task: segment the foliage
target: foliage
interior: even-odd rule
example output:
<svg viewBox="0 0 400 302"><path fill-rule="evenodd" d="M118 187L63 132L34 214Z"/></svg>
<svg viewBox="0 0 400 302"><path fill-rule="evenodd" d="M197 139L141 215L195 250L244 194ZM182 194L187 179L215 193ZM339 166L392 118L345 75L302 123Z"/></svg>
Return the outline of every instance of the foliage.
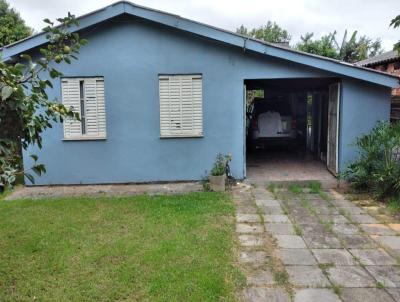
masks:
<svg viewBox="0 0 400 302"><path fill-rule="evenodd" d="M243 35L262 40L267 42L276 43L289 43L291 39L291 35L285 30L281 28L278 24L274 22L268 21L267 24L250 30L243 25L236 29L236 32Z"/></svg>
<svg viewBox="0 0 400 302"><path fill-rule="evenodd" d="M297 184L295 183L291 183L290 185L289 183L288 190L292 193L297 195L298 194L304 193L303 192L303 188Z"/></svg>
<svg viewBox="0 0 400 302"><path fill-rule="evenodd" d="M24 20L20 17L19 13L14 10L15 9L10 8L8 3L4 0L0 0L0 47L13 43L17 41L25 38L33 34L33 30L25 24Z"/></svg>
<svg viewBox="0 0 400 302"><path fill-rule="evenodd" d="M394 26L392 27L396 28L400 27L400 15L397 16L393 19L392 20L390 24L390 26ZM394 46L394 50L397 50L400 54L400 41L398 41Z"/></svg>
<svg viewBox="0 0 400 302"><path fill-rule="evenodd" d="M342 42L339 44L336 37L337 32L335 31L318 39L313 39L314 33L307 33L301 37L301 41L296 45L296 49L309 53L332 58L352 63L371 57L373 57L382 52L381 40L377 39L375 41L365 35L357 37L358 32L354 31L349 39L347 39L347 30L346 30L342 39Z"/></svg>
<svg viewBox="0 0 400 302"><path fill-rule="evenodd" d="M231 155L224 155L220 153L218 153L216 157L216 159L213 166L211 170L211 175L216 176L221 176L227 173L227 167L232 158L231 159Z"/></svg>
<svg viewBox="0 0 400 302"><path fill-rule="evenodd" d="M311 181L308 183L308 187L310 191L310 193L315 194L320 194L321 190L321 183L317 181Z"/></svg>
<svg viewBox="0 0 400 302"><path fill-rule="evenodd" d="M12 185L18 175L24 175L33 183L34 177L27 170L31 171L38 175L45 172L45 166L36 163L38 159L36 155L31 155L34 162L33 166L24 171L21 162L21 148L26 150L31 145L37 145L40 149L42 145L42 132L51 127L53 122L61 122L66 118L79 118L79 116L55 100L50 101L46 92L46 88L52 88L52 82L45 77L55 79L63 75L53 66L64 62L70 64L72 59L77 59L76 55L81 47L87 42L80 38L78 33L70 33L69 27L77 25L77 20L69 13L67 17L56 19L61 24L57 26L47 18L43 21L48 24L43 30L49 42L39 50L40 54L36 60L32 60L31 56L27 54L21 55L17 63L0 61L0 71L1 75L0 82L0 184Z"/></svg>
<svg viewBox="0 0 400 302"><path fill-rule="evenodd" d="M235 293L245 282L235 263L234 214L235 208L228 194L202 192L188 194L149 196L78 198L23 200L0 202L0 301L188 301L235 301Z"/></svg>
<svg viewBox="0 0 400 302"><path fill-rule="evenodd" d="M367 190L372 192L377 199L382 199L390 197L394 197L398 198L400 195L400 123L391 124L387 122L379 122L370 133L363 136L357 139L356 143L359 153L358 157L354 162L350 164L344 174L344 178L350 181L357 190Z"/></svg>

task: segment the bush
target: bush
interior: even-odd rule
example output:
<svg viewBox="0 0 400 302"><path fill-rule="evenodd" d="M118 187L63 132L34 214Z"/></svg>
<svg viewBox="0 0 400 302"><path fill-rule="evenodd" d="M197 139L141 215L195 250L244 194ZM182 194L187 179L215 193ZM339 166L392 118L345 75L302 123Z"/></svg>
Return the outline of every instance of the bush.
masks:
<svg viewBox="0 0 400 302"><path fill-rule="evenodd" d="M358 158L352 163L349 166L343 175L345 179L351 182L356 189L371 192L376 199L396 198L400 197L400 123L391 124L387 122L378 122L370 133L357 139L356 144L359 154Z"/></svg>

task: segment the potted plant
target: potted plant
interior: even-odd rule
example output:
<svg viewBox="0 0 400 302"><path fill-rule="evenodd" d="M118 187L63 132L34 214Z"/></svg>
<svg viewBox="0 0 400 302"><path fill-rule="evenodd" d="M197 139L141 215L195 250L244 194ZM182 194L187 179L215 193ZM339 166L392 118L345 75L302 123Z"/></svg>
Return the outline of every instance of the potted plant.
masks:
<svg viewBox="0 0 400 302"><path fill-rule="evenodd" d="M210 189L213 191L222 192L220 191L225 191L226 179L226 173L227 165L231 159L230 155L225 156L220 153L218 153L215 162L211 170L210 177L209 175Z"/></svg>

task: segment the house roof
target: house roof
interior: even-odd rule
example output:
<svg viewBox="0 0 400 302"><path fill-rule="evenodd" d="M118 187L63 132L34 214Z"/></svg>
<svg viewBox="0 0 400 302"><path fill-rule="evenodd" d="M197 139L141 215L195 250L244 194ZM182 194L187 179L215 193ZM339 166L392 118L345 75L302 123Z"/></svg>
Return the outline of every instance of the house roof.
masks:
<svg viewBox="0 0 400 302"><path fill-rule="evenodd" d="M399 54L397 50L391 50L393 51L386 52L381 54L374 57L363 60L356 63L359 66L369 67L372 66L391 62L396 60L400 60L400 58Z"/></svg>
<svg viewBox="0 0 400 302"><path fill-rule="evenodd" d="M224 43L242 48L244 51L248 50L265 55L282 59L316 68L337 74L355 78L381 85L389 87L397 87L399 83L399 78L393 75L384 72L372 70L364 67L332 59L295 50L275 44L251 38L229 31L161 11L141 6L125 1L121 1L79 17L79 25L75 26L72 30L77 31L107 20L123 14L127 14L152 21L167 26ZM27 38L6 46L1 49L1 55L4 60L8 60L17 55L44 44L47 42L46 35L42 32Z"/></svg>

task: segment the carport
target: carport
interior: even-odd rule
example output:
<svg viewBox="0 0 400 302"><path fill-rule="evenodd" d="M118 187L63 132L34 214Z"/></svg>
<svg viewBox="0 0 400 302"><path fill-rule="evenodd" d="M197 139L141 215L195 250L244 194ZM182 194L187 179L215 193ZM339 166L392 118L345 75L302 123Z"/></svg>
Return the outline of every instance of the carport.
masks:
<svg viewBox="0 0 400 302"><path fill-rule="evenodd" d="M328 78L265 79L251 79L245 80L246 96L246 161L247 177L249 181L256 182L258 178L263 181L288 181L307 180L334 181L338 170L338 142L340 91L340 79L332 77ZM276 113L283 127L279 130L271 133L268 129L273 121L268 119Z"/></svg>

